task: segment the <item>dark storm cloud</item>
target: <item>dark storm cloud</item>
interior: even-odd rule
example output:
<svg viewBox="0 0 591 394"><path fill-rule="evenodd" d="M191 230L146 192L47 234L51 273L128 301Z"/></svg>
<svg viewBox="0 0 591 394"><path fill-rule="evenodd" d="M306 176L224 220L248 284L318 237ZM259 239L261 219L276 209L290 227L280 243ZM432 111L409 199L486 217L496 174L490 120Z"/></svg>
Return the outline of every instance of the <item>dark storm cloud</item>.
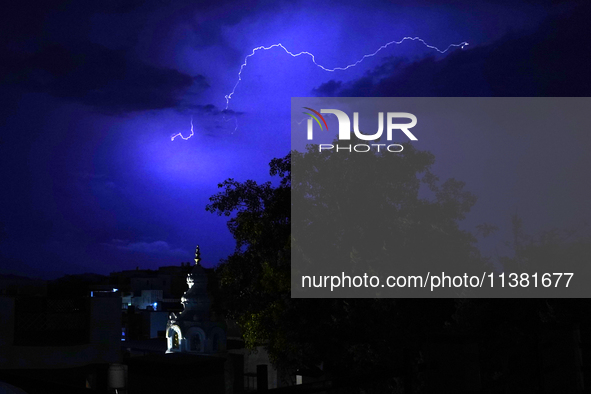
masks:
<svg viewBox="0 0 591 394"><path fill-rule="evenodd" d="M342 81L331 80L322 84L313 90L314 95L320 97L332 97L336 96L341 89L343 85Z"/></svg>
<svg viewBox="0 0 591 394"><path fill-rule="evenodd" d="M197 104L188 104L180 107L183 112L189 112L201 115L209 115L214 116L225 115L234 116L243 114L243 112L237 111L230 109L219 109L216 105L212 104L201 105Z"/></svg>
<svg viewBox="0 0 591 394"><path fill-rule="evenodd" d="M125 112L168 108L177 106L183 93L193 86L198 92L209 87L203 75L191 76L175 70L155 67L130 58L122 51L109 49L97 44L86 42L69 47L61 45L48 45L33 55L12 60L5 69L4 82L19 85L30 91L44 92L54 96L80 102L94 107L103 112Z"/></svg>
<svg viewBox="0 0 591 394"><path fill-rule="evenodd" d="M98 13L107 14L122 14L136 11L146 13L168 9L174 9L186 18L191 18L191 11L210 12L217 9L229 14L229 10L236 11L235 7L226 7L236 1L218 1L214 2L207 0L196 1L192 0L115 0L93 1L55 0L21 0L12 2L8 6L4 7L0 16L0 40L6 42L29 39L43 40L47 20L61 14L70 19L72 23L88 24L90 16ZM233 12L229 22L234 24L241 19L240 13ZM253 1L243 3L238 9L247 10L257 3ZM125 28L125 26L111 26L110 28L118 29Z"/></svg>
<svg viewBox="0 0 591 394"><path fill-rule="evenodd" d="M378 96L418 97L425 96L511 96L589 96L591 89L591 58L587 55L591 44L591 4L581 5L567 17L548 19L533 33L525 34L513 33L490 45L459 50L440 60L429 58L406 64L397 59L391 59L359 79L348 83L332 80L318 86L312 92L318 96Z"/></svg>
<svg viewBox="0 0 591 394"><path fill-rule="evenodd" d="M45 28L48 19L57 15L66 15L72 23L66 28L73 28L85 30L89 27L89 16L98 13L126 13L138 8L147 2L143 0L115 0L83 2L70 0L46 0L42 1L32 0L21 0L12 2L3 8L0 14L0 42L7 44L24 41L30 39L38 43L47 39ZM86 37L78 37L74 36L73 39L83 39Z"/></svg>
<svg viewBox="0 0 591 394"><path fill-rule="evenodd" d="M155 66L139 59L132 49L138 42L138 35L142 32L161 38L164 29L172 29L183 21L190 24L208 39L207 45L214 45L221 37L221 25L237 23L245 14L248 7L223 7L231 2L147 0L110 0L98 2L82 2L58 0L37 1L25 0L12 3L0 13L0 89L12 92L12 102L19 101L19 93L28 91L48 93L53 96L89 105L104 113L117 113L178 107L183 93L198 97L202 91L210 87L209 83L203 75L191 75L168 68ZM101 21L111 23L106 30L93 38L96 15L103 15ZM193 20L196 14L219 15L221 22L214 18L200 23ZM154 31L143 29L155 19L160 22L153 27ZM117 19L107 19L115 15Z"/></svg>
<svg viewBox="0 0 591 394"><path fill-rule="evenodd" d="M193 77L194 81L194 84L200 89L206 89L210 87L210 85L207 81L204 75L198 75Z"/></svg>

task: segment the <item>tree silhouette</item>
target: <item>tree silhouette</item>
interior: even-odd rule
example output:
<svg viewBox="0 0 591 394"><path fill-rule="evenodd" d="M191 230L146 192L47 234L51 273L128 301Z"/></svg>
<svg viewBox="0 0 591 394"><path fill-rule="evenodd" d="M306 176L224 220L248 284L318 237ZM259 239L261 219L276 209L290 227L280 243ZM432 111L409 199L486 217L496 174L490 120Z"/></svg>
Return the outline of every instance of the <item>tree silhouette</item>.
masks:
<svg viewBox="0 0 591 394"><path fill-rule="evenodd" d="M435 159L430 153L417 151L409 143L400 154L367 153L354 160L347 153L318 153L312 145L303 153L293 152L281 159L275 159L270 163L271 175L279 176L279 185L249 181L241 183L230 179L218 185L223 190L209 199L208 211L232 217L227 224L236 241L236 249L216 270L215 308L239 322L247 347L265 343L275 366L290 368L322 364L325 371L334 377L351 378L390 377L389 387L395 387L393 377L400 376L406 349L411 351L427 335L443 331L454 312L454 300L372 299L291 299L292 247L296 256L306 255L317 262L324 257L344 261L353 272L379 270L383 261L398 261L398 269L410 272L436 262L442 267L451 261L463 269L479 261L472 234L459 229L458 223L475 203L475 196L463 190L464 183L451 179L439 185L438 178L429 171ZM297 215L300 230L293 234L291 210L294 205L305 208L303 215ZM320 244L329 245L330 253L306 250ZM426 185L430 197L419 197L420 185Z"/></svg>
<svg viewBox="0 0 591 394"><path fill-rule="evenodd" d="M402 153L366 153L358 154L320 152L311 145L305 153L292 152L292 226L293 232L292 279L303 275L338 275L344 272L350 275L376 274L381 275L425 275L429 272L436 273L459 274L474 272L482 273L479 254L474 245L475 239L469 232L460 230L459 223L477 200L475 196L464 190L464 183L451 178L440 184L438 178L429 170L435 160L432 154L416 150L411 144L405 144ZM410 288L385 289L377 288L355 289L355 297L392 295L396 293L416 296L420 293ZM460 294L460 289L439 289L438 297L444 291ZM337 289L338 296L348 295L345 289ZM302 294L310 293L301 289ZM292 282L294 288L299 284Z"/></svg>
<svg viewBox="0 0 591 394"><path fill-rule="evenodd" d="M546 372L540 360L541 355L550 345L552 341L544 340L544 335L555 330L578 330L584 343L588 343L591 325L591 302L588 298L549 298L568 295L570 290L564 287L566 279L562 278L561 286L542 287L539 278L537 291L547 296L543 298L497 299L468 299L456 300L453 330L463 336L472 338L479 346L483 387L497 386L521 392L526 391L544 390L541 376ZM588 277L591 248L591 238L576 230L561 231L554 229L540 232L534 236L525 232L522 220L518 215L511 215L512 239L507 243L512 249L511 256L502 256L498 259L506 275L513 273L538 273L540 279L543 273L575 272L571 286L578 277ZM531 287L516 289L522 297L531 291ZM587 281L583 280L583 286L587 287ZM583 351L583 359L588 357Z"/></svg>

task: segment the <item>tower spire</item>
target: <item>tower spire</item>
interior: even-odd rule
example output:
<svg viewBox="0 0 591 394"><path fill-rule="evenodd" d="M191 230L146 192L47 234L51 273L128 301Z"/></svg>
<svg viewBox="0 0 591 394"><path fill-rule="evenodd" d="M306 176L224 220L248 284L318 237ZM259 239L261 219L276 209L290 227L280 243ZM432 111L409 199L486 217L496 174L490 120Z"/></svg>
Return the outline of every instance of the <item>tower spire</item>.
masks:
<svg viewBox="0 0 591 394"><path fill-rule="evenodd" d="M199 265L199 261L201 260L200 255L199 245L196 246L195 254L195 258L194 258L196 265Z"/></svg>

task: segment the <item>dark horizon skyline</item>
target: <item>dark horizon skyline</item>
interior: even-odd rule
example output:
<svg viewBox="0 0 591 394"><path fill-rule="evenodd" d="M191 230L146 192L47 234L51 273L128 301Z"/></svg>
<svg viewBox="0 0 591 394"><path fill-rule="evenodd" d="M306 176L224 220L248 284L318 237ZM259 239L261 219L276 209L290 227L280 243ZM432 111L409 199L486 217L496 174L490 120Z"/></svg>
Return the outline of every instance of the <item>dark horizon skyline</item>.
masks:
<svg viewBox="0 0 591 394"><path fill-rule="evenodd" d="M319 96L534 97L588 97L591 90L590 63L584 50L589 46L591 6L578 1L456 1L446 5L431 1L369 2L362 7L353 1L336 4L301 1L224 3L136 1L87 5L55 0L36 7L23 1L2 16L1 82L3 95L0 150L2 184L0 221L5 231L0 243L0 273L48 278L84 272L106 273L131 269L150 269L190 261L196 243L201 247L205 266L212 266L232 252L235 244L226 226L227 219L204 211L209 199L224 179L267 181L269 160L289 153L289 106L291 97ZM428 141L418 147L435 153L434 173L444 179L455 176L480 198L463 225L472 232L483 221L503 229L483 246L489 252L504 246L511 213L520 213L530 234L552 227L563 229L589 222L591 191L583 176L591 164L585 151L591 144L588 135L574 135L563 129L557 136L474 135L471 144L507 147L497 157L520 166L518 171L500 173L494 161L476 168L468 145L456 149L444 138ZM257 46L281 43L292 52L311 51L322 66L337 67L350 64L384 44L407 36L420 38L439 48L467 41L465 49L454 48L442 55L412 40L392 46L350 70L329 73L318 68L306 57L292 58L279 48L251 56L226 113L224 96L232 91L245 58ZM196 135L187 140L169 138L176 133L188 135L192 118ZM531 146L525 153L512 148L512 140L521 142L515 146ZM550 161L543 151L553 142ZM228 119L228 115L236 115L238 126Z"/></svg>

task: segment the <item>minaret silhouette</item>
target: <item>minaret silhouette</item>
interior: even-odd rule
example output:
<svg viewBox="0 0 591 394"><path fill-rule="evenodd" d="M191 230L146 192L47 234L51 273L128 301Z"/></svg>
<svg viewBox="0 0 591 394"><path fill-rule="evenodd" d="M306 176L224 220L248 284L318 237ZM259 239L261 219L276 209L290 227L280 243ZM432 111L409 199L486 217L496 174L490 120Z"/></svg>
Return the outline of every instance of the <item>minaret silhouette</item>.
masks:
<svg viewBox="0 0 591 394"><path fill-rule="evenodd" d="M196 265L199 265L199 261L201 260L200 255L199 245L196 246L195 254L195 258L194 258Z"/></svg>
<svg viewBox="0 0 591 394"><path fill-rule="evenodd" d="M207 289L208 274L206 269L200 265L201 258L198 244L195 250L195 263L186 279L188 288L180 299L184 309L178 316L173 313L169 315L166 334L168 341L167 353L181 352L214 354L226 351L226 338L225 323L216 321L212 321L210 317L210 308L211 302Z"/></svg>

